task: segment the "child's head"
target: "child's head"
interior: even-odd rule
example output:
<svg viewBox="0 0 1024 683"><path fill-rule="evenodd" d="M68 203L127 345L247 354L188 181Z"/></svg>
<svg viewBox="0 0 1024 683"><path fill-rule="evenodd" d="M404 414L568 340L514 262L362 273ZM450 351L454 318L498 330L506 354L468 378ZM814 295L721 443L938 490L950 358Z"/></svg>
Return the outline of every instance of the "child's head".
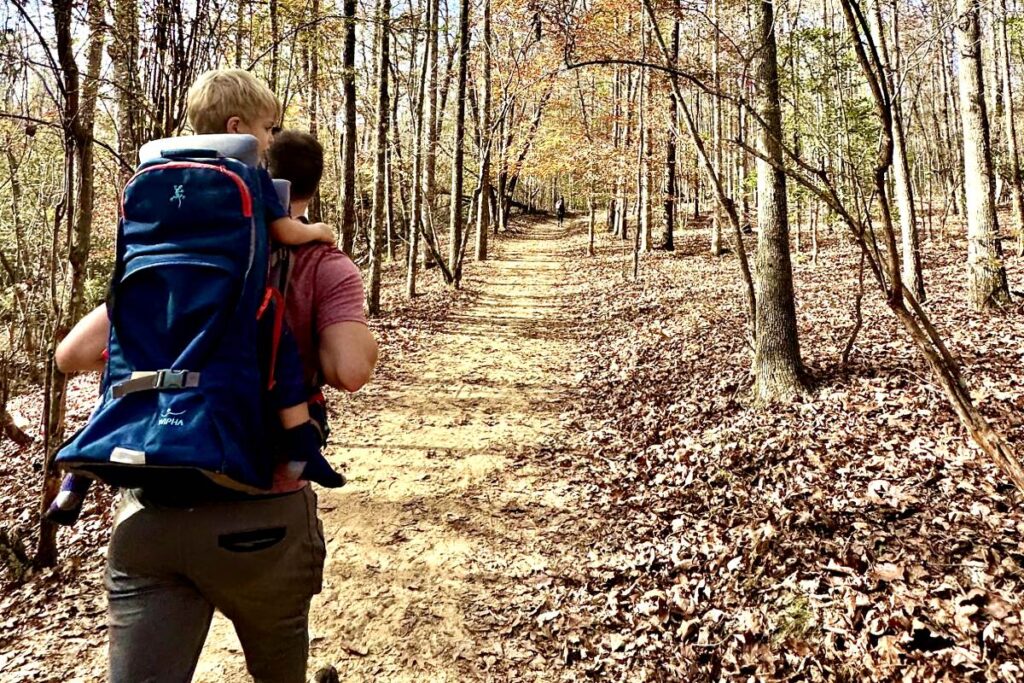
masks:
<svg viewBox="0 0 1024 683"><path fill-rule="evenodd" d="M257 138L261 155L268 149L272 136L272 132L280 113L280 102L271 90L247 71L239 69L220 69L206 72L200 76L190 89L187 96L187 117L196 134L234 133L250 134Z"/></svg>
<svg viewBox="0 0 1024 683"><path fill-rule="evenodd" d="M268 151L268 170L272 177L290 181L292 198L299 201L310 199L315 193L320 181L323 171L324 162L322 145L311 135L297 131L285 130L275 135Z"/></svg>

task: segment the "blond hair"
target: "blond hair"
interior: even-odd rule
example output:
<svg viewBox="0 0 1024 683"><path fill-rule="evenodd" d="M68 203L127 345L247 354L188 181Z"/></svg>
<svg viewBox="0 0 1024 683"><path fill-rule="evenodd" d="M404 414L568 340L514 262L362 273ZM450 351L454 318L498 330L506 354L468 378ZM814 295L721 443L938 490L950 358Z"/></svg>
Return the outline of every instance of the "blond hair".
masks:
<svg viewBox="0 0 1024 683"><path fill-rule="evenodd" d="M196 134L224 133L229 119L235 115L251 126L260 116L272 116L276 119L280 112L280 104L273 91L247 71L240 69L217 69L202 74L187 92L187 117Z"/></svg>

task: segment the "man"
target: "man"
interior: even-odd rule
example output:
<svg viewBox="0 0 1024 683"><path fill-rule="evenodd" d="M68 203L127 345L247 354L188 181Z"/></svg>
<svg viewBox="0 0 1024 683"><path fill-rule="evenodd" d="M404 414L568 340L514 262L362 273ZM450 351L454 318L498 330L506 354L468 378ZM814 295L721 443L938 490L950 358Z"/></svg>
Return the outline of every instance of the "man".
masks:
<svg viewBox="0 0 1024 683"><path fill-rule="evenodd" d="M558 220L559 227L562 227L565 215L566 215L566 209L564 199L562 196L559 196L556 203L556 212Z"/></svg>
<svg viewBox="0 0 1024 683"><path fill-rule="evenodd" d="M263 497L230 492L200 480L183 485L180 480L161 490L123 490L119 498L107 559L106 584L109 598L110 678L114 683L144 681L179 682L191 679L216 607L233 622L244 651L248 670L258 682L304 682L308 655L308 610L312 596L319 592L326 553L321 526L316 514L316 496L309 485L286 485ZM336 246L309 243L295 249L285 312L313 391L323 384L355 392L369 380L377 359L377 346L362 314L363 290L359 270ZM292 182L292 216L302 216L317 187L323 167L322 148L309 135L282 133L269 151L272 172ZM58 347L55 361L64 372L102 370L109 323L105 306L100 306L80 321Z"/></svg>

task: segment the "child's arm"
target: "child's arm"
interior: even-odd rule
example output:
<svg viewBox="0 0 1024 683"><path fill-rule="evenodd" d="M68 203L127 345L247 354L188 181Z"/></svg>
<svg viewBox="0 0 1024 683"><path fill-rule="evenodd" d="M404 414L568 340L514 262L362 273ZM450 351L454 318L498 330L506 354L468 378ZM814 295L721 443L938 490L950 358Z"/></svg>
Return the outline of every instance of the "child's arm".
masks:
<svg viewBox="0 0 1024 683"><path fill-rule="evenodd" d="M289 245L298 245L316 241L335 243L337 239L330 227L323 223L307 224L292 218L285 217L274 220L270 225L270 232L273 239L282 244Z"/></svg>

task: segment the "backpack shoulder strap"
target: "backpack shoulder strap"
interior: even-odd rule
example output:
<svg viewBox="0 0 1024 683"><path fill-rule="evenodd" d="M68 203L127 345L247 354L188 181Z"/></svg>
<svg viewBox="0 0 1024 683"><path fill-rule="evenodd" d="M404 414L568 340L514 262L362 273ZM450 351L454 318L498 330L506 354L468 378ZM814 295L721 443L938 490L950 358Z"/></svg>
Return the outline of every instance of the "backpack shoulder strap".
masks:
<svg viewBox="0 0 1024 683"><path fill-rule="evenodd" d="M294 252L292 248L286 245L275 245L271 249L268 267L268 286L272 287L278 291L282 296L286 296L294 259Z"/></svg>

